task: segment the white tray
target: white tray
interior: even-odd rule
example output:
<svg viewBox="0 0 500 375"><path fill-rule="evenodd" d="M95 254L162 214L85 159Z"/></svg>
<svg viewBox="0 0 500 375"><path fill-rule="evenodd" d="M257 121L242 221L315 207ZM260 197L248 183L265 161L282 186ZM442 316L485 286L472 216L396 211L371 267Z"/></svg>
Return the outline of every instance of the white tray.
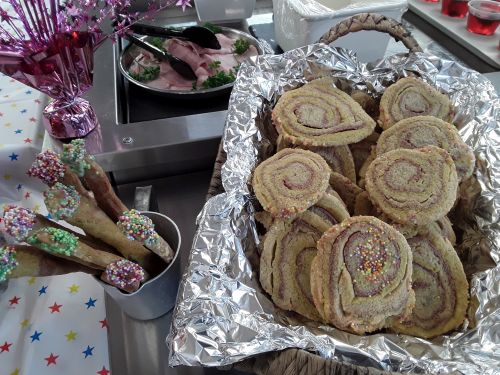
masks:
<svg viewBox="0 0 500 375"><path fill-rule="evenodd" d="M413 12L456 41L475 55L496 68L500 68L500 51L498 47L500 40L500 28L498 28L495 34L490 36L479 35L471 33L466 30L466 18L460 19L445 16L440 13L441 7L441 2L437 3L428 3L423 0L408 0L409 9Z"/></svg>

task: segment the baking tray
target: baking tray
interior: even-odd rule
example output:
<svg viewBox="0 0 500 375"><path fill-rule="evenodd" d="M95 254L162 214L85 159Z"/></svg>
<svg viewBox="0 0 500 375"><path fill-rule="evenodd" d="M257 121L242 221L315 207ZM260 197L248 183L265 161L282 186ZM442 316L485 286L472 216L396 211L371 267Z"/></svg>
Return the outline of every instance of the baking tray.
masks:
<svg viewBox="0 0 500 375"><path fill-rule="evenodd" d="M423 0L408 0L409 9L414 13L428 22L453 39L465 48L484 61L496 68L500 70L500 51L498 48L500 40L500 27L494 35L488 36L479 35L468 32L466 28L466 18L461 19L445 16L440 13L442 2L432 3L426 2Z"/></svg>
<svg viewBox="0 0 500 375"><path fill-rule="evenodd" d="M216 88L196 90L175 90L161 89L149 86L146 82L141 82L132 78L128 72L130 66L141 50L141 48L133 44L129 44L123 51L120 57L119 64L120 71L128 81L142 88L162 95L168 97L187 99L194 99L207 98L221 95L230 92L233 86L233 82ZM255 46L259 55L264 54L264 50L256 38L245 32L235 29L224 27L220 27L223 34L231 38L241 38L247 40L250 44ZM143 36L139 39L146 40L151 37Z"/></svg>

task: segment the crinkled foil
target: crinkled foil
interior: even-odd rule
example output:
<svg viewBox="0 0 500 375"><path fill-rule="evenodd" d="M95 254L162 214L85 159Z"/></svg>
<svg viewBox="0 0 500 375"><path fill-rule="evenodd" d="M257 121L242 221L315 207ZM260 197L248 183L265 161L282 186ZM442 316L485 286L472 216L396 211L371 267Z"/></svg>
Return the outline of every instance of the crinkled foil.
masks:
<svg viewBox="0 0 500 375"><path fill-rule="evenodd" d="M221 175L226 192L208 200L198 218L199 227L195 237L188 267L181 283L170 335L167 340L170 347L170 365L190 365L219 366L230 364L261 353L295 347L305 349L323 356L348 363L390 371L477 374L500 374L500 101L491 83L478 73L456 63L425 54L393 56L371 66L357 62L352 52L317 44L288 52L278 56L263 56L241 67L230 101L223 144L228 156ZM259 241L253 217L253 202L249 181L253 170L260 159L267 156L275 134L269 131L270 110L284 91L298 87L308 79L325 74L333 75L342 90L362 89L378 97L398 77L416 74L448 93L458 110L455 120L465 141L474 149L477 159L475 177L462 186L467 198L458 212L455 224L464 230L463 241L457 249L471 278L471 305L469 317L460 330L430 341L408 336L383 333L359 336L306 320L276 308L260 287L256 270L256 247Z"/></svg>

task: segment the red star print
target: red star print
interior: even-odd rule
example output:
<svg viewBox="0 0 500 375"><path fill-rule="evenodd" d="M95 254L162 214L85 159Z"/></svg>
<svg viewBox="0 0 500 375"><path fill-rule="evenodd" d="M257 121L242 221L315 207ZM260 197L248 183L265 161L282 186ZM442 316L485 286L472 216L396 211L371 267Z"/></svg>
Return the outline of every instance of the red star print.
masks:
<svg viewBox="0 0 500 375"><path fill-rule="evenodd" d="M107 319L104 319L98 322L102 323L101 324L101 328L107 328L108 326Z"/></svg>
<svg viewBox="0 0 500 375"><path fill-rule="evenodd" d="M0 113L0 117L3 117L4 114L1 112Z"/></svg>
<svg viewBox="0 0 500 375"><path fill-rule="evenodd" d="M26 198L24 199L29 199L30 197L30 193L28 192L26 192L24 197Z"/></svg>
<svg viewBox="0 0 500 375"><path fill-rule="evenodd" d="M51 365L52 364L56 365L57 364L56 361L59 356L59 355L54 356L52 352L49 357L44 358L47 362L47 366Z"/></svg>
<svg viewBox="0 0 500 375"><path fill-rule="evenodd" d="M32 117L28 120L31 122L37 122L36 118Z"/></svg>
<svg viewBox="0 0 500 375"><path fill-rule="evenodd" d="M6 342L5 341L4 345L0 346L0 351L1 349L0 353L2 353L6 351L9 352L9 348L14 344L10 343L10 344Z"/></svg>
<svg viewBox="0 0 500 375"><path fill-rule="evenodd" d="M19 304L19 302L21 298L16 296L13 297L13 298L9 300L10 305L13 306L11 305L15 305Z"/></svg>
<svg viewBox="0 0 500 375"><path fill-rule="evenodd" d="M24 138L24 143L32 143L32 139L28 138L26 138L25 140Z"/></svg>
<svg viewBox="0 0 500 375"><path fill-rule="evenodd" d="M55 312L60 312L60 308L64 305L59 305L55 302L54 301L54 305L49 307L50 311L51 309L51 314Z"/></svg>
<svg viewBox="0 0 500 375"><path fill-rule="evenodd" d="M108 370L103 366L102 370L98 371L97 374L102 375L106 375L110 374L110 371Z"/></svg>

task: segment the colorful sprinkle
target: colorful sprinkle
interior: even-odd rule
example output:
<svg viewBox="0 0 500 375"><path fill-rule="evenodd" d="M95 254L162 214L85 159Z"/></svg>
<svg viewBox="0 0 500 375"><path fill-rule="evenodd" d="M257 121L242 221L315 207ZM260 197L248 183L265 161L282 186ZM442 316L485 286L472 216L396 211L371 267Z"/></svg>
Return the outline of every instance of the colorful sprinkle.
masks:
<svg viewBox="0 0 500 375"><path fill-rule="evenodd" d="M49 186L53 186L57 182L63 179L65 174L65 169L64 165L61 161L56 153L50 150L47 150L37 155L36 160L32 166L26 173L31 177L37 177L43 182Z"/></svg>
<svg viewBox="0 0 500 375"><path fill-rule="evenodd" d="M366 277L368 281L375 281L383 279L386 272L386 265L388 258L388 254L386 248L388 244L386 240L387 236L382 232L371 227L368 227L367 231L369 235L364 242L357 245L354 252L354 256L360 259L360 263L358 269L359 272Z"/></svg>
<svg viewBox="0 0 500 375"><path fill-rule="evenodd" d="M125 212L120 216L117 225L122 232L131 240L136 240L142 243L148 247L154 245L158 239L158 235L154 229L154 224L151 219L143 215L138 211L134 209Z"/></svg>
<svg viewBox="0 0 500 375"><path fill-rule="evenodd" d="M49 190L44 192L45 202L48 210L53 217L59 220L72 217L75 212L78 208L80 203L80 196L74 187L65 185L57 181Z"/></svg>
<svg viewBox="0 0 500 375"><path fill-rule="evenodd" d="M67 256L71 256L74 252L77 246L78 242L78 237L64 230L56 228L50 227L46 227L48 228L43 228L27 239L26 242L45 251L57 254L61 254ZM45 233L49 234L49 239L50 243L39 238Z"/></svg>
<svg viewBox="0 0 500 375"><path fill-rule="evenodd" d="M145 279L145 273L143 269L137 264L125 259L120 260L110 264L106 267L105 274L106 279L110 284L115 286L123 290L132 289L136 290L139 286Z"/></svg>
<svg viewBox="0 0 500 375"><path fill-rule="evenodd" d="M30 210L19 206L12 206L7 207L4 212L4 216L3 216L5 228L7 233L13 237L18 241L24 241L34 226L36 217L34 213Z"/></svg>
<svg viewBox="0 0 500 375"><path fill-rule="evenodd" d="M71 170L79 176L82 177L84 176L86 170L90 169L90 166L86 159L87 157L87 153L85 147L85 141L81 139L75 139L69 144L65 144L63 147L63 151L61 154L61 160L70 167Z"/></svg>
<svg viewBox="0 0 500 375"><path fill-rule="evenodd" d="M10 273L18 266L18 262L16 258L16 252L14 246L6 246L4 247L0 247L0 282L6 281Z"/></svg>

